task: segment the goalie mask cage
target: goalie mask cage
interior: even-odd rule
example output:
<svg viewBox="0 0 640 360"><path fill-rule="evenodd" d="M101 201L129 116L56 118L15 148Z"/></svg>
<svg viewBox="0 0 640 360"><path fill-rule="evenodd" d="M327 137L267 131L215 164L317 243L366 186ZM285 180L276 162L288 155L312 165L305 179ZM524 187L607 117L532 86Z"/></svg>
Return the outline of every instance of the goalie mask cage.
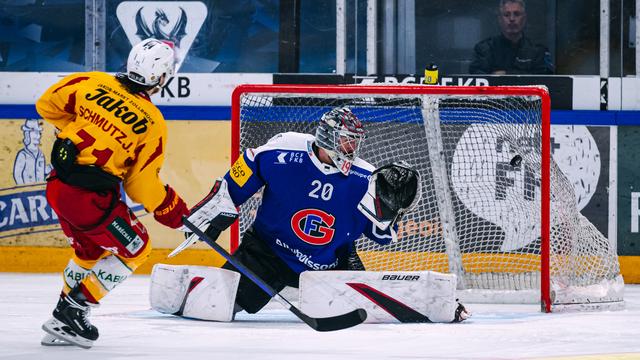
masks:
<svg viewBox="0 0 640 360"><path fill-rule="evenodd" d="M246 149L258 147L278 133L290 131L314 134L320 115L337 106L349 106L363 123L367 134L359 156L377 167L398 160L404 160L415 166L422 175L422 195L412 212L405 215L399 225L397 242L382 247L363 237L356 242L357 251L367 270L421 271L428 270L457 274L460 300L504 303L541 302L543 312L571 309L609 309L623 307L623 284L615 247L579 212L573 187L550 156L550 99L546 89L539 87L346 86L312 85L241 85L234 91L232 99L232 162ZM239 223L231 229L231 246L234 251L240 237L252 222L260 202L260 193L242 205Z"/></svg>

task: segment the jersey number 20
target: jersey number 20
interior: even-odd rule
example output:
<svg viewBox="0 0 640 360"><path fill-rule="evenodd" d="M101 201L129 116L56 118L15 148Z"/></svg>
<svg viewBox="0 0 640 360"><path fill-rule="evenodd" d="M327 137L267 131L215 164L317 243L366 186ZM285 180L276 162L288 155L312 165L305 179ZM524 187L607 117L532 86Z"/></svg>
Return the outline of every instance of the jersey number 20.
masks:
<svg viewBox="0 0 640 360"><path fill-rule="evenodd" d="M313 180L311 184L314 188L308 193L309 197L314 198L320 198L323 200L327 201L331 199L333 192L333 185L330 183L321 184L323 183L318 180Z"/></svg>

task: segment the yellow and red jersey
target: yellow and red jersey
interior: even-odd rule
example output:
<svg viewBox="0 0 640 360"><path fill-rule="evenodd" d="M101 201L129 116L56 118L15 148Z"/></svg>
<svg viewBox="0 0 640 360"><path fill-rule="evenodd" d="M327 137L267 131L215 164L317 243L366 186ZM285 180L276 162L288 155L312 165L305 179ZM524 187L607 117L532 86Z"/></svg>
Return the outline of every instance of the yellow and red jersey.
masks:
<svg viewBox="0 0 640 360"><path fill-rule="evenodd" d="M166 123L162 114L145 93L132 94L112 75L100 72L89 72L71 74L49 88L36 103L37 110L44 119L54 125L59 131L58 137L71 139L79 151L77 164L98 166L105 171L122 179L125 190L131 199L143 205L147 211L153 211L164 201L167 192L159 177L159 172L163 163L167 137Z"/></svg>

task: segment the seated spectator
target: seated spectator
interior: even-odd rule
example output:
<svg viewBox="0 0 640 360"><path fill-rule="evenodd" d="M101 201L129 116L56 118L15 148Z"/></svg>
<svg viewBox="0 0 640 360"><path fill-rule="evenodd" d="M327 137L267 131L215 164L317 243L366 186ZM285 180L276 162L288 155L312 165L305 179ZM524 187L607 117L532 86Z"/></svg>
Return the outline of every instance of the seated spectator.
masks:
<svg viewBox="0 0 640 360"><path fill-rule="evenodd" d="M484 40L476 44L474 48L474 57L469 69L469 73L474 74L553 74L554 68L549 51L545 46L535 43L523 33L527 18L524 0L500 0L498 15L498 22L501 30L501 34Z"/></svg>

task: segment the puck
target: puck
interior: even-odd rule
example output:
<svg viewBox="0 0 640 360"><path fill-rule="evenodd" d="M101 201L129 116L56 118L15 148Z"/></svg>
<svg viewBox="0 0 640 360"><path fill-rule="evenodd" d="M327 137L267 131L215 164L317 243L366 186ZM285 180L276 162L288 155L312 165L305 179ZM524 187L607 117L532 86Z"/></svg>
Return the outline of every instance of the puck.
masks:
<svg viewBox="0 0 640 360"><path fill-rule="evenodd" d="M520 155L516 155L511 159L510 164L511 166L516 167L520 166L520 165L522 161L522 157Z"/></svg>

